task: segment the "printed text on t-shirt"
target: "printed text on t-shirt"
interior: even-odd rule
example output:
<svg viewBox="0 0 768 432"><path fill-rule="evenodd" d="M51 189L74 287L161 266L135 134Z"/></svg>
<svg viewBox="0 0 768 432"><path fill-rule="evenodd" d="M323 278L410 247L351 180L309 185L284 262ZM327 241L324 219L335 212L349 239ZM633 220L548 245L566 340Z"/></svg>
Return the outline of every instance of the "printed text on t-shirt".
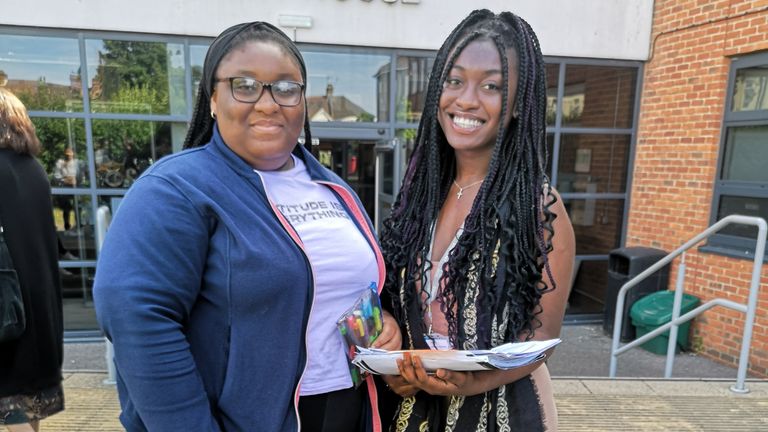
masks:
<svg viewBox="0 0 768 432"><path fill-rule="evenodd" d="M311 201L298 204L292 204L288 205L278 204L277 208L290 223L295 224L300 224L309 221L331 218L339 218L350 219L344 208L339 202L315 201Z"/></svg>

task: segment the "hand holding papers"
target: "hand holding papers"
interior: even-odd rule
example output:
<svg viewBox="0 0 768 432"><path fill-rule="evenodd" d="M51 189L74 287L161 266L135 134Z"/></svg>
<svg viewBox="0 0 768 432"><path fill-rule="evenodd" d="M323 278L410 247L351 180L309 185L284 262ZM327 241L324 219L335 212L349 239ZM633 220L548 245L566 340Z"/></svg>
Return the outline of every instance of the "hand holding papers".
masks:
<svg viewBox="0 0 768 432"><path fill-rule="evenodd" d="M544 341L533 341L517 343L509 343L487 350L448 350L442 351L432 350L388 351L357 346L357 353L352 363L362 369L375 374L392 375L400 375L396 361L402 358L404 352L408 352L415 356L419 356L425 369L429 372L433 372L438 369L444 369L458 371L474 371L498 369L507 370L527 365L544 358L544 352L560 343L561 339L552 339Z"/></svg>

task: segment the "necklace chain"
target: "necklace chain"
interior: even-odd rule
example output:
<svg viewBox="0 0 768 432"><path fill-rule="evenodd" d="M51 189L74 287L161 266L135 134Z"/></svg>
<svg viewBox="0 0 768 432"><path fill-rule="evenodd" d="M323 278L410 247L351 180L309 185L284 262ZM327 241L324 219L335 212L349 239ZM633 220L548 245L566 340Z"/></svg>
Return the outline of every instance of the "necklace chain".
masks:
<svg viewBox="0 0 768 432"><path fill-rule="evenodd" d="M461 198L464 190L479 184L483 182L484 178L480 180L470 184L463 187L458 184L454 178L453 182L455 186L459 188L459 190L456 194L457 196L457 200Z"/></svg>

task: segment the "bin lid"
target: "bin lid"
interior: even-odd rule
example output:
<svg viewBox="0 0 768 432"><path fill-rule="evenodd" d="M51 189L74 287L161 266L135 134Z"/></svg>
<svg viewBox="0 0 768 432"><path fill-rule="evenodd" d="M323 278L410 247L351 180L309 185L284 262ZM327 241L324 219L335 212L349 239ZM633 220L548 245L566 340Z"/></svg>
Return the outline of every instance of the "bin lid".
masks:
<svg viewBox="0 0 768 432"><path fill-rule="evenodd" d="M659 326L671 321L674 298L674 291L659 291L644 297L635 302L631 309L630 313L633 323L636 323L649 326ZM696 297L689 294L683 293L680 315L688 312L696 307L700 300Z"/></svg>

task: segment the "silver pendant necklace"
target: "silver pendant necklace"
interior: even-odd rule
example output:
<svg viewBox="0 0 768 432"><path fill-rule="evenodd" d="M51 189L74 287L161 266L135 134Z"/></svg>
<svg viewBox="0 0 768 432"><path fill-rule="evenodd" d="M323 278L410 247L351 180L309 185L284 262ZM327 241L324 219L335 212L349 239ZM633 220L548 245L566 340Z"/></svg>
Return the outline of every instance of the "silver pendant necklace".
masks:
<svg viewBox="0 0 768 432"><path fill-rule="evenodd" d="M459 190L456 194L457 198L457 200L461 198L463 194L464 190L479 184L483 182L484 178L480 180L470 184L463 187L458 184L454 178L453 182Z"/></svg>

